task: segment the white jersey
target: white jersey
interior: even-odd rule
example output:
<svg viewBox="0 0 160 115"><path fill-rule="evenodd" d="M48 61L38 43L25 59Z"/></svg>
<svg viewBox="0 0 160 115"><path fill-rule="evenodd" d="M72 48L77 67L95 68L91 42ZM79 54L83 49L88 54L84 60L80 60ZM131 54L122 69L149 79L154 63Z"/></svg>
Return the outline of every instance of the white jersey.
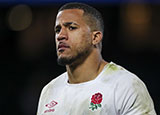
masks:
<svg viewBox="0 0 160 115"><path fill-rule="evenodd" d="M135 75L126 70L120 66L117 65L112 62L108 64L107 64L102 71L96 78L96 79L86 82L77 84L69 84L68 81L68 76L67 72L64 73L55 79L53 80L43 88L40 98L38 108L37 115L156 115L154 108L154 106L151 98L144 83Z"/></svg>

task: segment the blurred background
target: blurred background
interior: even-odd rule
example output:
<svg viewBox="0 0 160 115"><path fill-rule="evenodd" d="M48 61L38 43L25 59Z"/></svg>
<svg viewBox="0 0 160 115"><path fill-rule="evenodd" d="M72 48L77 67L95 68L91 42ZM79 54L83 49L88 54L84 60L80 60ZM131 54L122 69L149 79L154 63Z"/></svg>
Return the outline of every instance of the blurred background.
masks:
<svg viewBox="0 0 160 115"><path fill-rule="evenodd" d="M65 67L57 65L57 59L54 38L54 23L58 8L65 3L65 0L58 1L52 0L0 0L0 76L1 80L0 85L1 90L0 101L0 115L10 115L14 114L19 115L35 115L37 110L38 102L41 90L47 83L65 71ZM160 66L160 1L156 0L148 1L138 0L132 1L134 0L87 0L79 0L93 6L101 12L103 16L105 24L105 31L103 43L103 49L102 54L104 59L110 62L111 61L120 65L139 76L140 79L144 81L154 102L157 114L160 114L160 94L159 89L160 75L159 76Z"/></svg>

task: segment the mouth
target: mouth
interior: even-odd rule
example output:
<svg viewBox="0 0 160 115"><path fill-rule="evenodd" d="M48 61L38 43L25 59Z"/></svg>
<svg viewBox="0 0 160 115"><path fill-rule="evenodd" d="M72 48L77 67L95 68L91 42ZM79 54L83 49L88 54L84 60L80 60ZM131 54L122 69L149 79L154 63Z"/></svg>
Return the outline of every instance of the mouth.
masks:
<svg viewBox="0 0 160 115"><path fill-rule="evenodd" d="M64 43L59 43L58 47L58 51L61 52L63 52L65 49L70 48L69 45L68 45Z"/></svg>

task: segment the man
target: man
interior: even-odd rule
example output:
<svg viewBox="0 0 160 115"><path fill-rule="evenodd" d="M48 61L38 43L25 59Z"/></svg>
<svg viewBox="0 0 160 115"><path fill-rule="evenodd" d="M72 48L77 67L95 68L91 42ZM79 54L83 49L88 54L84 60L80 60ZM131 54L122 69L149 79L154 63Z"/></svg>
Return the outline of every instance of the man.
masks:
<svg viewBox="0 0 160 115"><path fill-rule="evenodd" d="M103 33L103 21L101 15L97 10L92 7L85 4L77 3L68 3L61 7L58 12L56 19L55 28L55 35L58 60L58 63L66 66L67 71L52 81L43 88L40 98L39 103L37 115L102 115L156 115L153 103L151 98L144 83L135 75L126 70L122 67L117 65L112 62L109 63L102 59L101 53Z"/></svg>

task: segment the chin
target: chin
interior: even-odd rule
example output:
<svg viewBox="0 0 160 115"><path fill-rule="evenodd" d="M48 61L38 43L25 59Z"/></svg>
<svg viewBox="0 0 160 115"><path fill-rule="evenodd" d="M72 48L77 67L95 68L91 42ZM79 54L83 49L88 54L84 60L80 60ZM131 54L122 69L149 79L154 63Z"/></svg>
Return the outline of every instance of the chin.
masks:
<svg viewBox="0 0 160 115"><path fill-rule="evenodd" d="M87 57L90 53L91 52L87 49L82 51L77 51L77 53L73 54L72 52L72 56L70 51L70 53L66 53L71 55L65 55L64 53L59 54L58 57L57 61L59 65L65 66L68 65L78 65L82 63L83 63L83 62Z"/></svg>
<svg viewBox="0 0 160 115"><path fill-rule="evenodd" d="M74 60L75 59L64 56L59 56L57 60L58 64L63 66L67 65L71 65L74 61Z"/></svg>

